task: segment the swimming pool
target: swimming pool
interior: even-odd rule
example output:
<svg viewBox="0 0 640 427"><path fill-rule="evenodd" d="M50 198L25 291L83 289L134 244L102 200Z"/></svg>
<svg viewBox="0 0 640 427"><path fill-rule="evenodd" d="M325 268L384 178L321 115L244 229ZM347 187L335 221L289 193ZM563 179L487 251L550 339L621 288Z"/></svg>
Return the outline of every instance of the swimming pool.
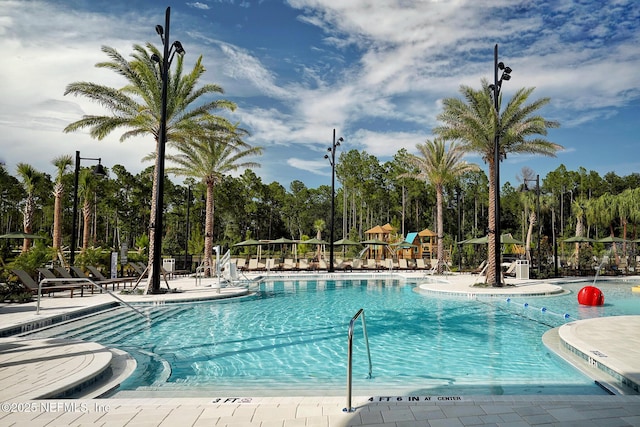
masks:
<svg viewBox="0 0 640 427"><path fill-rule="evenodd" d="M356 324L354 340L353 389L355 395L514 394L605 394L594 382L545 348L541 340L543 333L570 320L607 315L640 314L640 298L631 292L629 283L600 283L606 298L604 307L579 307L575 294L585 283L565 284L572 293L556 297L496 298L471 299L420 294L414 291L414 285L390 280L319 280L262 282L256 295L234 301L195 303L147 327L137 328L135 333L84 337L129 351L138 360L140 369L121 386L119 393L169 392L173 395L192 396L207 394L243 396L283 395L341 395L345 394L347 337L348 322L361 307L365 310L373 367L373 378L367 379L368 366L360 322ZM172 309L169 305L152 310Z"/></svg>

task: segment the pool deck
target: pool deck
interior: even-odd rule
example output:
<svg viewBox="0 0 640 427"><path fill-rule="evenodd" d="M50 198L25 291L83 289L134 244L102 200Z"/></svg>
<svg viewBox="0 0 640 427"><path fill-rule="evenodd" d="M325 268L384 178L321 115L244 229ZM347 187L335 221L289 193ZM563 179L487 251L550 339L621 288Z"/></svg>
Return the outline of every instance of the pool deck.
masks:
<svg viewBox="0 0 640 427"><path fill-rule="evenodd" d="M569 425L640 426L640 395L532 396L353 396L353 412L344 412L346 397L299 396L253 397L216 396L191 398L95 398L116 386L135 366L126 354L90 342L49 339L8 338L0 338L0 425L147 426L288 426L465 426L469 425L488 426ZM616 375L622 374L631 387L640 385L640 316L621 316L574 321L548 332L543 338L546 345L609 389L629 393ZM551 295L561 290L553 282L507 279L508 286L501 288L471 287L482 278L471 275L423 276L425 273L395 272L412 280L420 279L420 292L452 294L468 297L492 296ZM0 305L1 328L30 328L35 324L47 323L48 319L111 303L115 300L107 294L88 294L83 297L68 298L65 294L42 298L39 315L35 303ZM164 304L171 300L194 300L236 296L247 292L241 288L222 288L219 292L211 287L197 286L193 278L170 280L170 287L182 289L182 293L158 295L118 295L126 302ZM77 399L61 399L67 389L82 385L84 389ZM287 277L305 278L305 273L289 273ZM356 273L348 273L345 277L357 277Z"/></svg>

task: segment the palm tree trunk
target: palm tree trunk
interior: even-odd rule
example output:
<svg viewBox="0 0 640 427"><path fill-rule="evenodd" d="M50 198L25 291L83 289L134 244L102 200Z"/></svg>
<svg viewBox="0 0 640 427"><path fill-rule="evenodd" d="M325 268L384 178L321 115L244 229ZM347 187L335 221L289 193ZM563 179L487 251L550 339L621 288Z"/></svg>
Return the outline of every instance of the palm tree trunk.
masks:
<svg viewBox="0 0 640 427"><path fill-rule="evenodd" d="M496 227L495 204L495 164L493 159L489 159L489 208L488 217L489 229L491 230L488 235L488 257L486 279L486 283L495 285L499 280L498 270L500 266L496 264L496 253L495 249L496 239L500 237L495 234Z"/></svg>
<svg viewBox="0 0 640 427"><path fill-rule="evenodd" d="M91 229L90 223L91 219L91 207L88 201L89 200L85 200L82 210L83 214L83 237L82 252L86 251L89 245Z"/></svg>
<svg viewBox="0 0 640 427"><path fill-rule="evenodd" d="M59 250L62 245L61 221L62 215L62 199L63 187L61 183L57 183L55 186L53 191L55 200L54 203L54 213L53 236L53 249Z"/></svg>
<svg viewBox="0 0 640 427"><path fill-rule="evenodd" d="M148 288L146 292L150 292L153 285L153 259L155 248L155 227L149 226L149 244L148 263L147 270L148 274L147 279L147 284ZM155 164L153 173L152 194L149 225L155 224L156 207L157 193L158 181L156 172L159 167L159 158L156 154ZM156 153L158 153L159 147L159 141L156 137ZM159 232L163 232L160 229Z"/></svg>
<svg viewBox="0 0 640 427"><path fill-rule="evenodd" d="M436 270L437 274L443 274L444 252L444 236L443 205L443 189L441 185L436 185L436 202L437 230L437 266Z"/></svg>
<svg viewBox="0 0 640 427"><path fill-rule="evenodd" d="M531 212L529 216L528 227L525 248L526 246L526 255L527 259L531 264L531 246L532 236L534 225L536 221L536 216L535 212Z"/></svg>
<svg viewBox="0 0 640 427"><path fill-rule="evenodd" d="M24 233L28 234L32 234L33 220L33 214L35 207L34 205L35 203L32 196L28 196L24 207L23 220L23 229ZM23 246L22 251L23 253L28 251L31 245L31 240L25 238L23 241Z"/></svg>
<svg viewBox="0 0 640 427"><path fill-rule="evenodd" d="M205 268L205 277L211 277L212 273L211 271L212 267L211 258L213 247L214 214L214 182L207 182L206 206L205 223L205 244L204 253L206 270Z"/></svg>

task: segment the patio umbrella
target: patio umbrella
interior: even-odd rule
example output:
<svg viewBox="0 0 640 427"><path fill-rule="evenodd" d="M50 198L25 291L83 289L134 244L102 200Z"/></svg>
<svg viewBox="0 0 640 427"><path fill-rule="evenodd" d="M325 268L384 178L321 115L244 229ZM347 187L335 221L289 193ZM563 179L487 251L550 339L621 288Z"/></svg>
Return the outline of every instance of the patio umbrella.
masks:
<svg viewBox="0 0 640 427"><path fill-rule="evenodd" d="M38 235L25 233L23 232L12 232L7 234L1 235L0 236L1 239L44 239L45 237Z"/></svg>
<svg viewBox="0 0 640 427"><path fill-rule="evenodd" d="M251 246L257 246L257 256L259 260L261 257L261 247L264 243L253 239L249 239L244 241L243 241L233 245L234 247Z"/></svg>
<svg viewBox="0 0 640 427"><path fill-rule="evenodd" d="M402 242L392 243L389 245L397 248L404 249L416 248L419 246L415 245L414 245L409 242L404 241Z"/></svg>
<svg viewBox="0 0 640 427"><path fill-rule="evenodd" d="M344 257L345 255L347 246L359 246L360 244L361 243L352 240L343 238L334 242L334 246L341 246L343 247L342 251Z"/></svg>
<svg viewBox="0 0 640 427"><path fill-rule="evenodd" d="M308 244L317 245L317 255L319 258L321 251L321 246L329 244L329 242L327 242L321 239L315 238L313 238L308 240L299 242L302 244Z"/></svg>
<svg viewBox="0 0 640 427"><path fill-rule="evenodd" d="M235 244L232 246L253 246L262 245L263 243L253 239L249 239Z"/></svg>
<svg viewBox="0 0 640 427"><path fill-rule="evenodd" d="M595 240L588 237L582 236L574 236L569 238L568 238L563 241L565 243L591 243L595 241Z"/></svg>
<svg viewBox="0 0 640 427"><path fill-rule="evenodd" d="M360 243L347 239L341 239L339 240L334 242L334 246L351 246L360 245Z"/></svg>
<svg viewBox="0 0 640 427"><path fill-rule="evenodd" d="M301 244L306 244L325 245L330 243L321 239L314 238L304 241L300 241Z"/></svg>
<svg viewBox="0 0 640 427"><path fill-rule="evenodd" d="M359 242L363 245L367 245L370 246L369 249L369 255L372 248L373 250L375 255L373 256L377 258L377 255L378 251L377 246L382 246L384 247L388 245L388 243L374 238L375 239L370 239L363 241Z"/></svg>
<svg viewBox="0 0 640 427"><path fill-rule="evenodd" d="M602 243L621 243L626 241L625 239L613 236L607 236L607 237L600 239L596 240L597 242Z"/></svg>
<svg viewBox="0 0 640 427"><path fill-rule="evenodd" d="M375 239L364 240L366 241L361 241L360 244L365 245L388 245L388 243L374 238Z"/></svg>
<svg viewBox="0 0 640 427"><path fill-rule="evenodd" d="M523 242L514 238L507 234L502 234L500 242L502 244L512 244L523 245ZM460 243L469 244L484 244L488 243L488 236L484 236L482 237L474 238L466 240Z"/></svg>
<svg viewBox="0 0 640 427"><path fill-rule="evenodd" d="M286 238L282 237L275 240L271 240L267 242L270 244L276 244L281 245L281 250L283 257L284 255L284 245L289 244L295 245L297 242L293 240ZM297 249L296 247L295 253L296 259L297 257Z"/></svg>
<svg viewBox="0 0 640 427"><path fill-rule="evenodd" d="M267 242L270 244L293 244L297 242L293 240L287 238L281 237L281 238L275 240L271 240Z"/></svg>

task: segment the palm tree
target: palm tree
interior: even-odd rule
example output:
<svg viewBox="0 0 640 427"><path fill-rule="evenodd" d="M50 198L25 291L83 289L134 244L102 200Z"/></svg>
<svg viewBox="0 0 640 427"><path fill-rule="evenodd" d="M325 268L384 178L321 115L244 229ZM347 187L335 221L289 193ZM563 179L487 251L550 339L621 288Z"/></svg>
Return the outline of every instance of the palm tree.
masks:
<svg viewBox="0 0 640 427"><path fill-rule="evenodd" d="M499 151L503 159L509 153L541 154L547 156L554 156L561 146L538 136L546 136L549 128L560 127L558 122L545 119L536 112L551 101L545 97L527 104L528 99L535 88L520 88L509 101L505 109L500 112L501 96L498 100L498 110L496 111L492 95L493 91L487 80L482 79L482 89L478 90L463 85L460 89L463 99L449 98L443 100L443 112L437 117L443 124L433 130L438 135L449 140L458 140L462 142L461 149L467 152L478 153L488 165L489 173L489 228L496 230L495 203L495 188L496 166L494 156L495 137L499 136ZM489 265L486 282L498 285L501 280L495 260L495 237L495 233L489 233Z"/></svg>
<svg viewBox="0 0 640 427"><path fill-rule="evenodd" d="M74 163L71 155L63 155L53 159L52 164L56 166L57 170L56 181L53 190L53 195L55 200L54 205L53 243L53 248L58 251L62 245L62 197L64 193L64 185L62 179L68 167Z"/></svg>
<svg viewBox="0 0 640 427"><path fill-rule="evenodd" d="M260 167L259 163L248 161L241 162L245 157L262 154L262 148L250 146L240 138L248 133L236 126L231 127L209 126L206 134L200 134L187 144L173 144L178 154L168 154L167 159L178 166L167 168L167 172L201 180L206 186L205 240L204 255L207 276L211 275L211 255L213 248L214 214L214 187L223 179L224 175L242 168Z"/></svg>
<svg viewBox="0 0 640 427"><path fill-rule="evenodd" d="M69 94L86 97L97 102L109 110L111 114L101 115L86 115L81 119L68 125L63 131L70 132L88 128L92 137L101 140L117 129L123 128L127 130L120 137L121 141L137 136L152 135L155 140L155 153L158 152L162 98L162 76L153 57L162 58L162 53L154 45L147 43L146 48L139 45L133 45L133 61L128 61L113 48L105 46L101 49L111 60L107 62L98 63L95 67L110 69L124 77L128 83L119 89L88 82L75 82L68 85L65 91L65 95ZM221 94L224 90L219 86L211 83L196 88L199 79L205 71L201 55L197 60L191 72L183 75L183 57L178 55L175 73L167 70L168 82L166 135L167 143L180 144L185 142L200 131L202 125L218 119L211 112L220 109L235 110L235 104L226 100L212 99L211 95ZM150 222L154 221L157 189L157 173L153 173L153 180ZM154 229L150 228L149 266L153 263L154 243ZM155 170L157 171L160 159L156 157ZM148 282L152 283L151 274Z"/></svg>
<svg viewBox="0 0 640 427"><path fill-rule="evenodd" d="M462 160L464 153L462 147L453 142L447 147L444 140L436 138L432 141L428 140L423 144L416 144L420 156L409 154L405 160L420 171L416 174L407 173L398 176L403 177L410 177L421 180L425 180L435 187L436 192L437 240L437 263L436 272L439 274L443 273L444 263L444 234L443 200L444 188L446 184L454 182L458 177L467 172L477 170L478 166Z"/></svg>
<svg viewBox="0 0 640 427"><path fill-rule="evenodd" d="M323 219L316 219L313 224L313 227L316 232L316 239L321 240L322 240L322 233L327 225ZM316 256L319 261L321 257L321 245L317 245L317 252Z"/></svg>
<svg viewBox="0 0 640 427"><path fill-rule="evenodd" d="M36 171L32 166L24 163L18 163L17 167L17 171L27 195L23 209L23 230L25 234L31 234L33 231L33 219L35 208L35 199L34 195L35 189L39 182L44 179L44 175L40 172ZM31 240L27 238L24 238L23 242L22 253L26 252L30 249Z"/></svg>
<svg viewBox="0 0 640 427"><path fill-rule="evenodd" d="M91 225L92 203L95 196L97 179L90 169L84 169L80 172L78 184L79 198L84 201L82 207L83 227L82 252L84 252L88 249L89 245L91 230L90 223Z"/></svg>

